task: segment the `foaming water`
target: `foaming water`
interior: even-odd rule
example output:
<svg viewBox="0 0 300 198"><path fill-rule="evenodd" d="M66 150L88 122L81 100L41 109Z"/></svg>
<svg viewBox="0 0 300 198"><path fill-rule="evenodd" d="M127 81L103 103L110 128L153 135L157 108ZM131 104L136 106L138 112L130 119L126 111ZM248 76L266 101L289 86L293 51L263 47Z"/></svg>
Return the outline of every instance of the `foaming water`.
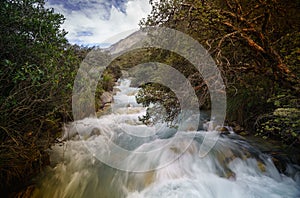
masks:
<svg viewBox="0 0 300 198"><path fill-rule="evenodd" d="M70 139L61 146L56 144L50 152L54 166L48 168L40 179L38 187L33 197L122 197L138 198L143 197L203 197L207 198L214 197L239 197L272 197L276 198L287 197L300 197L300 188L299 173L290 166L290 172L294 171L295 179L279 173L269 156L262 153L232 132L228 135L221 135L212 150L204 157L199 156L200 146L209 146L210 141L203 141L205 136L208 140L215 138L212 131L191 131L187 123L180 131L161 123L150 127L144 125L138 120L138 116L144 115L146 109L136 103L134 96L137 92L136 88L129 87L130 80L122 80L116 88L120 90L114 98L114 103L112 107L112 113L98 118L88 118L69 124L62 139ZM111 142L128 151L129 155L124 156L116 154L111 146ZM101 162L98 156L108 156L110 161ZM112 167L125 167L126 172Z"/></svg>

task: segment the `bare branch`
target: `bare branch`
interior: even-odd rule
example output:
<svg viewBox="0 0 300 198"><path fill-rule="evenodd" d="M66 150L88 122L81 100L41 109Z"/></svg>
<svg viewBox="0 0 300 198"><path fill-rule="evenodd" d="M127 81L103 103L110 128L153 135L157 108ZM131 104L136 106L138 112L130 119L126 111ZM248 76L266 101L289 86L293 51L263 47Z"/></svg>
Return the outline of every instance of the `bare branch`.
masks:
<svg viewBox="0 0 300 198"><path fill-rule="evenodd" d="M224 36L222 38L219 42L218 44L218 48L220 48L225 39L234 35L240 32L236 31L234 31L234 32L227 34Z"/></svg>

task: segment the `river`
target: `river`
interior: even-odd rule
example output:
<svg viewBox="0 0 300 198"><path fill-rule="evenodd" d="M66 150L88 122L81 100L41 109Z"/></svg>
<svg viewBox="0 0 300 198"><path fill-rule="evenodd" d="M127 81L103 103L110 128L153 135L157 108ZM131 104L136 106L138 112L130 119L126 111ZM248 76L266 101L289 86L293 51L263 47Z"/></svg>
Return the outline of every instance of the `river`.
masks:
<svg viewBox="0 0 300 198"><path fill-rule="evenodd" d="M206 156L199 156L201 145L205 146L211 142L203 140L205 136L209 141L213 132L192 130L187 127L179 131L162 123L151 126L146 126L139 121L138 117L145 114L146 109L136 103L135 98L138 89L130 87L130 80L120 80L119 85L115 87L118 91L114 97L111 113L97 118L87 118L66 125L64 139L68 139L64 143L55 145L49 150L52 163L37 180L38 184L33 197L79 198L108 197L106 198L123 197L138 198L142 197L165 198L171 197L228 198L246 198L250 197L273 198L291 198L300 197L300 173L290 164L289 176L279 172L273 163L271 157L255 148L231 130L229 135L221 135L214 146Z"/></svg>

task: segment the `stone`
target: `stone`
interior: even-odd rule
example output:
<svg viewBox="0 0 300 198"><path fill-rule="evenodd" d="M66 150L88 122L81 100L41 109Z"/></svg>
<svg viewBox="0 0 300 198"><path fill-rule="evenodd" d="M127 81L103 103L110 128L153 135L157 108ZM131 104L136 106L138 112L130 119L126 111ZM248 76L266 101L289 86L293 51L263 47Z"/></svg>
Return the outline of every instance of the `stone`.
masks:
<svg viewBox="0 0 300 198"><path fill-rule="evenodd" d="M101 135L101 132L99 128L93 128L91 132L90 136L97 135L97 136Z"/></svg>
<svg viewBox="0 0 300 198"><path fill-rule="evenodd" d="M100 98L103 105L103 106L108 103L111 103L113 99L113 94L109 92L104 92L101 96Z"/></svg>
<svg viewBox="0 0 300 198"><path fill-rule="evenodd" d="M113 94L117 94L115 93L120 92L122 91L118 88L114 87L113 90Z"/></svg>
<svg viewBox="0 0 300 198"><path fill-rule="evenodd" d="M242 131L242 127L238 125L237 124L234 128L235 131L238 132Z"/></svg>
<svg viewBox="0 0 300 198"><path fill-rule="evenodd" d="M266 172L266 168L264 163L263 162L258 160L257 163L257 165L261 172Z"/></svg>
<svg viewBox="0 0 300 198"><path fill-rule="evenodd" d="M230 134L229 130L225 127L220 127L216 129L218 130L216 131L218 131L222 134L226 135Z"/></svg>
<svg viewBox="0 0 300 198"><path fill-rule="evenodd" d="M248 132L244 131L243 131L239 133L239 135L244 136L248 136L250 134Z"/></svg>

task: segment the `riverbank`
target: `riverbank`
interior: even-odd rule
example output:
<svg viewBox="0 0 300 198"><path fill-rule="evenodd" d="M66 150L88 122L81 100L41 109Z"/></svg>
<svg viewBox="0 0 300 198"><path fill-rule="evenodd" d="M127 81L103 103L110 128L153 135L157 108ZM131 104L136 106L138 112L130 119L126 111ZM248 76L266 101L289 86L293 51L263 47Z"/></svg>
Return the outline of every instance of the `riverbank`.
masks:
<svg viewBox="0 0 300 198"><path fill-rule="evenodd" d="M209 146L209 141L204 141L204 137L212 141L211 132L203 131L190 131L189 125L184 126L183 131L179 132L174 137L174 128L163 127L158 123L147 127L138 121L138 116L146 112L144 108L135 103L133 93L134 89L125 82L120 88L121 93L117 95L111 112L99 118L86 118L75 123L68 125L66 129L71 135L75 124L81 137L85 139L79 142L77 137L66 142L66 147L53 146L52 154L55 162L41 176L34 194L35 197L68 196L89 197L101 194L102 196L117 197L139 195L143 198L160 192L167 196L171 193L178 195L191 193L199 196L206 192L208 197L218 197L215 193L225 192L229 195L245 195L245 190L253 196L280 195L291 197L297 194L297 180L291 180L292 175L285 175L276 169L272 162L275 158L260 152L257 148L250 144L241 137L231 132L222 134L215 145L207 155L199 157L199 153L202 145ZM114 147L110 147L112 142L129 151L128 156L120 155L116 152L111 152ZM151 171L136 173L130 170L143 170L151 167ZM151 129L160 129L159 133L150 135ZM176 156L180 157L171 163L163 164ZM154 148L158 152L155 156L148 151ZM134 155L134 151L143 151L143 155ZM169 189L170 186L176 186L176 188ZM185 145L190 145L186 151ZM161 168L155 168L157 164Z"/></svg>
<svg viewBox="0 0 300 198"><path fill-rule="evenodd" d="M239 135L252 145L257 148L262 152L270 156L273 162L280 173L285 174L291 176L292 172L289 172L289 166L292 164L300 166L300 158L298 154L300 151L299 147L296 145L287 145L280 141L270 138L267 140L260 136L254 136L253 133L248 132L237 124L232 127L235 133ZM7 188L8 197L30 197L35 190L36 186L36 181L31 179L43 174L44 169L50 166L54 166L53 161L50 160L49 152L45 150L41 150L36 158L35 165L32 165L30 170L26 171L31 174L25 175L15 183L14 182L13 188ZM101 107L97 112L97 117L98 117L112 113L111 105L113 101L113 96L116 92L121 91L117 88L114 88L113 91L103 93L100 98L99 107ZM53 135L50 141L48 138L48 145L47 147L51 149L51 145L58 144L56 137L59 137L62 132L59 123L48 123L48 129L44 128L48 133ZM14 185L17 183L19 185Z"/></svg>
<svg viewBox="0 0 300 198"><path fill-rule="evenodd" d="M254 148L258 148L261 152L268 155L275 165L278 170L281 174L285 174L291 177L295 177L294 173L289 170L289 166L299 162L299 156L296 154L299 153L299 148L290 147L286 145L279 141L269 139L267 141L261 137L257 136L249 135L252 133L247 132L241 127L236 125L234 128L235 132L240 135L239 139L244 139L251 144ZM98 117L111 114L112 113L111 108L112 97L112 93L106 93L102 96L107 96L103 102L102 100L102 109L97 112ZM36 185L34 182L27 185L21 192L12 194L12 197L31 197L34 192L37 193ZM260 170L265 170L265 165L260 162L258 163ZM51 168L62 162L56 161L53 165L53 161L51 161ZM224 155L227 156L226 159L228 158L228 153L235 153L235 151L226 151ZM236 154L233 154L233 156L229 155L230 160L237 158ZM217 158L222 161L223 157L222 152ZM230 175L231 171L227 170L225 173ZM115 91L120 91L119 89L115 89ZM128 107L125 102L125 107ZM135 123L133 122L125 122L128 123ZM226 133L223 134L226 136ZM57 147L58 145L54 146ZM126 112L129 113L129 111Z"/></svg>

